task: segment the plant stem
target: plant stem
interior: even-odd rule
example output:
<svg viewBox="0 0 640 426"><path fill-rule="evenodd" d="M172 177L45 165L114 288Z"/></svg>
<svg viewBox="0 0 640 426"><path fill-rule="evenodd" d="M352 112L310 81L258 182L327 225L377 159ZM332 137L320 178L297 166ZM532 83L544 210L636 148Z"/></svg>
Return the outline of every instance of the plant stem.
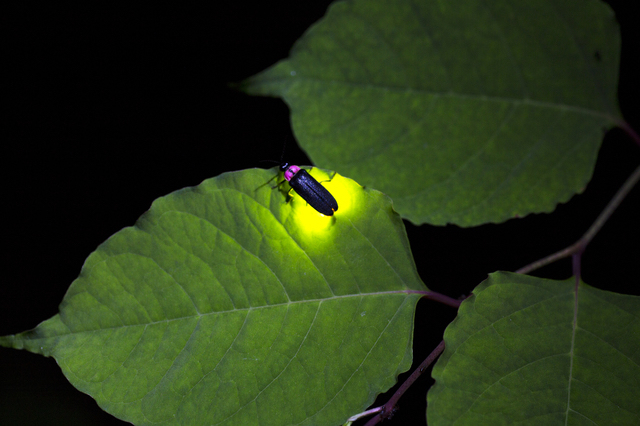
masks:
<svg viewBox="0 0 640 426"><path fill-rule="evenodd" d="M348 419L347 424L351 424L348 422L353 422L363 417L369 416L369 415L378 413L378 412L382 411L383 407L376 407L376 408L368 410L353 416Z"/></svg>
<svg viewBox="0 0 640 426"><path fill-rule="evenodd" d="M599 231L622 201L638 181L640 178L640 166L638 166L625 182L584 235L580 239L570 246L544 258L516 270L516 273L526 274L534 270L563 258L577 254L581 255L593 238ZM579 270L577 274L579 277Z"/></svg>
<svg viewBox="0 0 640 426"><path fill-rule="evenodd" d="M449 306L456 308L458 308L462 302L462 300L452 298L439 293L429 291L425 296L426 299L434 300Z"/></svg>
<svg viewBox="0 0 640 426"><path fill-rule="evenodd" d="M389 293L417 294L422 294L426 299L433 300L452 307L458 308L462 302L466 297L465 295L459 299L455 299L437 292L430 291L414 290L400 290L398 291L390 291Z"/></svg>
<svg viewBox="0 0 640 426"><path fill-rule="evenodd" d="M638 135L632 127L625 121L622 121L616 124L620 127L632 138L634 142L640 146L640 135Z"/></svg>
<svg viewBox="0 0 640 426"><path fill-rule="evenodd" d="M367 422L365 426L372 426L377 424L381 421L390 418L393 414L397 403L400 398L408 389L423 373L435 360L443 351L445 347L445 342L441 341L440 343L419 366L405 381L389 400L386 404L385 404L372 410L377 410L378 414Z"/></svg>

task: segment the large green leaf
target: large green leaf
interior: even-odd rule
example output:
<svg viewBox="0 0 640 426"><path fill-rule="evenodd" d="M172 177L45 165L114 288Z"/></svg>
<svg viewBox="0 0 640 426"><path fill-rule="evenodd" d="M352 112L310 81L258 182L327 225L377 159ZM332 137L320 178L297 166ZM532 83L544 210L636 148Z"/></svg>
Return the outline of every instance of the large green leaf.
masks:
<svg viewBox="0 0 640 426"><path fill-rule="evenodd" d="M569 424L640 425L640 297L616 294L596 289L581 283L576 292L575 279L560 282L506 273L496 273L474 290L474 295L461 304L457 318L445 331L446 350L432 370L436 383L428 393L428 424L433 426L449 424L467 425L526 424L565 425Z"/></svg>
<svg viewBox="0 0 640 426"><path fill-rule="evenodd" d="M222 175L158 199L136 225L117 232L88 257L78 279L72 283L56 315L29 332L0 338L0 344L55 357L71 384L94 397L103 409L122 419L140 425L335 425L370 405L376 395L393 385L398 374L411 366L414 306L421 295L404 290L426 290L415 270L404 228L388 197L336 175L325 184L338 200L339 209L333 217L323 217L294 193L287 204L286 188L279 191L271 188L276 171L255 169ZM318 168L311 172L324 180L330 177Z"/></svg>
<svg viewBox="0 0 640 426"><path fill-rule="evenodd" d="M548 212L584 188L590 178L604 130L621 120L616 100L619 53L619 29L611 9L600 0L435 1L354 0L333 3L325 17L296 42L288 58L244 82L244 89L251 94L281 96L291 109L293 127L298 141L316 164L329 167L392 196L397 212L415 223L474 225L504 220L534 212Z"/></svg>

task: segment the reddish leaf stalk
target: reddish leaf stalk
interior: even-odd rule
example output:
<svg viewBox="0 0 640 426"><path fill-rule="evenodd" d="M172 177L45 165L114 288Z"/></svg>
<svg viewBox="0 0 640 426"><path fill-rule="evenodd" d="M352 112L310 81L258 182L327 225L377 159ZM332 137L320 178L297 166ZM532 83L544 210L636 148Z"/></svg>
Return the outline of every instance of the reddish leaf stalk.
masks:
<svg viewBox="0 0 640 426"><path fill-rule="evenodd" d="M389 293L419 294L422 294L426 299L433 300L452 307L457 308L459 307L463 299L455 299L445 295L435 292L430 291L414 290L402 290L398 291L393 291Z"/></svg>
<svg viewBox="0 0 640 426"><path fill-rule="evenodd" d="M456 308L458 308L462 302L462 300L452 298L436 292L428 292L425 296L426 299L434 300L449 306Z"/></svg>
<svg viewBox="0 0 640 426"><path fill-rule="evenodd" d="M640 135L638 135L635 131L626 121L623 121L618 123L618 127L619 125L632 139L636 144L640 146Z"/></svg>
<svg viewBox="0 0 640 426"><path fill-rule="evenodd" d="M378 424L379 422L392 416L397 403L400 398L413 383L418 379L443 351L445 347L445 342L441 341L440 343L410 376L405 381L389 400L386 404L373 410L379 410L377 415L368 421L365 426L372 426Z"/></svg>
<svg viewBox="0 0 640 426"><path fill-rule="evenodd" d="M608 204L584 235L576 242L572 245L551 255L525 266L515 271L516 273L525 274L561 259L571 256L578 255L579 258L590 242L599 231L623 200L626 196L640 179L640 165L629 177ZM578 268L577 275L579 278L579 274L580 263L578 258ZM575 265L574 263L574 275L576 274Z"/></svg>

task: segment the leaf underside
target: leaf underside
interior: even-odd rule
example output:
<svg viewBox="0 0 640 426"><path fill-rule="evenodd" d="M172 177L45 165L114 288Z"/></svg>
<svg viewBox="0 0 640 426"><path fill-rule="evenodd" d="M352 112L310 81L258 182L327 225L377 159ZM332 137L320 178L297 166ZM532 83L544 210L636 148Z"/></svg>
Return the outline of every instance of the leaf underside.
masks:
<svg viewBox="0 0 640 426"><path fill-rule="evenodd" d="M289 57L243 83L244 90L252 94L282 97L291 109L292 125L298 141L314 163L329 167L392 196L397 212L414 223L473 225L504 220L537 212L549 212L576 193L582 192L591 176L604 131L621 121L616 98L620 43L618 26L611 8L599 0L570 1L540 0L515 1L399 2L387 0L334 2L323 19L309 29L291 50Z"/></svg>
<svg viewBox="0 0 640 426"><path fill-rule="evenodd" d="M474 295L461 304L457 318L445 331L446 350L435 365L432 374L437 383L428 392L428 425L451 425L539 424L552 425L581 424L640 424L640 297L602 291L581 283L576 292L575 279L560 282L508 273L496 273L474 290Z"/></svg>
<svg viewBox="0 0 640 426"><path fill-rule="evenodd" d="M269 182L277 171L256 169L225 174L158 199L136 225L117 232L88 257L78 279L72 283L60 307L60 313L26 333L0 338L0 344L55 357L65 375L76 388L92 396L102 408L121 419L140 425L336 425L370 405L377 394L394 385L398 374L410 368L414 309L420 296L403 290L427 290L417 276L402 223L387 197L336 175L326 184L341 205L334 217L323 217L296 195L272 189ZM318 179L331 177L319 169L312 170Z"/></svg>

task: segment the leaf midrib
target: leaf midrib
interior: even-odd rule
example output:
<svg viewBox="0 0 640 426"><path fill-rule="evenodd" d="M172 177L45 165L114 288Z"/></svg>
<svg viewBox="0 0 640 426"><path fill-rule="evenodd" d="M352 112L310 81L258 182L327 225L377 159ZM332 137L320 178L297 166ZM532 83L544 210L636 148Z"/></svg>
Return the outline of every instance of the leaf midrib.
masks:
<svg viewBox="0 0 640 426"><path fill-rule="evenodd" d="M600 111L563 103L556 103L541 101L529 98L514 98L486 95L477 95L458 93L451 91L439 91L409 87L394 86L366 83L350 82L338 80L327 80L316 78L295 76L296 80L317 83L324 83L330 85L342 85L355 88L372 89L388 92L395 92L399 93L406 92L414 94L429 95L439 97L449 97L457 99L472 100L478 100L490 102L511 103L511 104L532 106L574 112L591 116L603 117L609 120L617 123L621 121L620 117L616 117L609 111L604 109ZM262 85L288 82L288 77L280 77L275 79L263 80L256 84ZM282 97L286 98L290 92L279 93Z"/></svg>
<svg viewBox="0 0 640 426"><path fill-rule="evenodd" d="M569 354L570 363L569 368L569 372L567 394L567 406L565 414L565 425L569 424L568 423L569 417L569 412L574 410L570 409L571 405L571 387L573 380L573 364L575 356L574 347L575 349L575 343L576 331L578 327L577 323L578 317L578 293L580 286L579 278L576 278L576 283L574 289L574 309L572 323L572 327L571 346Z"/></svg>
<svg viewBox="0 0 640 426"><path fill-rule="evenodd" d="M142 323L132 324L125 324L117 326L78 331L71 331L63 335L74 334L74 335L99 331L103 331L120 329L128 327L132 327L147 326L189 319L200 318L211 315L215 315L239 312L270 308L285 307L296 304L305 303L320 303L331 300L352 298L400 294L404 294L405 298L411 297L413 293L422 298L422 294L414 293L414 290L407 289L405 290L392 290L381 292L353 294L337 296L333 296L326 298L310 299L260 306L221 311L194 314L192 315ZM61 335L52 335L42 338L45 339L61 336Z"/></svg>

